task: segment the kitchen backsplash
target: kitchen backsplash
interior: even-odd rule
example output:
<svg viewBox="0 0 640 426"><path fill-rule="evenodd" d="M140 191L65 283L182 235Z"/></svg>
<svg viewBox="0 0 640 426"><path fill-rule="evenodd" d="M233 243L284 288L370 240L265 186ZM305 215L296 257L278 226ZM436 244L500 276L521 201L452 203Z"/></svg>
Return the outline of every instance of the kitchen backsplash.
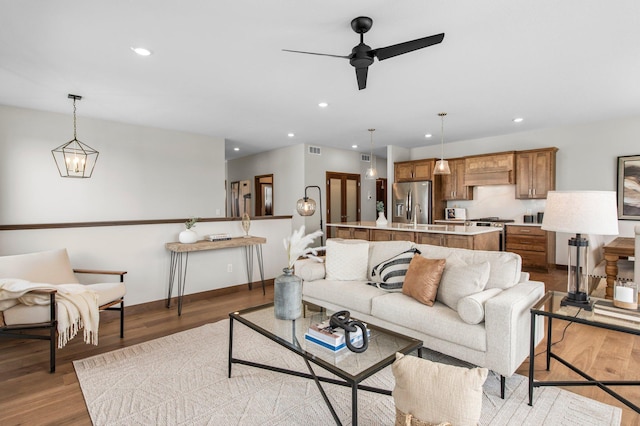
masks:
<svg viewBox="0 0 640 426"><path fill-rule="evenodd" d="M523 216L527 214L535 215L539 212L543 212L546 205L546 200L524 200L515 198L515 185L492 185L490 186L478 186L473 188L473 195L474 199L470 201L451 201L447 202L447 207L458 207L467 209L467 218L471 219L485 217L494 216L504 219L513 219L517 222L523 222Z"/></svg>

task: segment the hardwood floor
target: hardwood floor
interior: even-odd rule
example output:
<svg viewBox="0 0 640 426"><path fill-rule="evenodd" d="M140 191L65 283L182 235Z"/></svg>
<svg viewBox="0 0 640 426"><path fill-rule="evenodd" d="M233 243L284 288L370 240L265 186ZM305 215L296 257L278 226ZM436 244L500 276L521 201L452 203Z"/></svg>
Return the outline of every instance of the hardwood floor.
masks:
<svg viewBox="0 0 640 426"><path fill-rule="evenodd" d="M119 324L117 312L104 312L101 317L99 346L86 345L78 336L57 353L57 372L49 375L47 343L41 341L0 339L0 425L37 425L44 424L87 425L91 424L71 361L121 348L226 318L231 311L270 302L273 298L273 287L269 286L265 297L258 287L252 291L246 290L194 300L185 300L182 316L178 317L175 305L167 310L162 302L129 308L125 322L125 339L119 339ZM640 380L640 338L620 333L572 324L567 331L564 340L554 346L554 350L590 374L598 378ZM571 387L571 391L623 408L623 425L640 425L640 416L598 388L592 387ZM550 373L543 368L544 355L538 355L536 366L536 378L545 379L577 378L568 369L553 361ZM532 273L532 278L545 282L547 289L564 291L566 287L566 271L555 270L550 273ZM640 388L619 387L618 391L633 402L640 402ZM559 339L565 324L554 321L554 340ZM517 372L527 377L529 365L526 360ZM539 345L538 352L543 352L543 345Z"/></svg>

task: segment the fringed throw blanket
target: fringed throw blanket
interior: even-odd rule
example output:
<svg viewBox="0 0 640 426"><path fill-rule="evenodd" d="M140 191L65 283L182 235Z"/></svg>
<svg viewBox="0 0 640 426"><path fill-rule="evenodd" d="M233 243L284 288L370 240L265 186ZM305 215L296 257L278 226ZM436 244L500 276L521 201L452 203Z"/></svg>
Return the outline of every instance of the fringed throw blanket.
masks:
<svg viewBox="0 0 640 426"><path fill-rule="evenodd" d="M49 295L45 294L30 293L34 290L57 290L56 299L58 339L58 348L64 347L80 330L84 328L84 343L98 345L99 314L97 294L82 284L64 284L56 285L40 283L35 283L18 279L0 279L0 312L19 304L31 305L48 305L50 301Z"/></svg>

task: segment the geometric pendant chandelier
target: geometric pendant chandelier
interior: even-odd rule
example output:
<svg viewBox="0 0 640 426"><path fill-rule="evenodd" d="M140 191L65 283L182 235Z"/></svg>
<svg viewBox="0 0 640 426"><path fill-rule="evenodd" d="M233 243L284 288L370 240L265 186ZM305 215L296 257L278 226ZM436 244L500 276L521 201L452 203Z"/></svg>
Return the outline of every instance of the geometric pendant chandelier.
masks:
<svg viewBox="0 0 640 426"><path fill-rule="evenodd" d="M98 158L99 152L85 144L77 139L76 124L76 100L81 100L82 96L69 94L68 98L73 100L73 139L70 141L52 150L53 157L61 177L82 178L90 178Z"/></svg>

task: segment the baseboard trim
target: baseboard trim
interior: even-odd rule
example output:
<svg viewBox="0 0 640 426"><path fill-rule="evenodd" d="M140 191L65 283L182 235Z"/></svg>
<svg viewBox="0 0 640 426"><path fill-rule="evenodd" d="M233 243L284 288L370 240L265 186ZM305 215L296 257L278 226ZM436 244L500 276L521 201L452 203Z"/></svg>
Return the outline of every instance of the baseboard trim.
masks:
<svg viewBox="0 0 640 426"><path fill-rule="evenodd" d="M248 290L248 284L243 284L216 289L185 295L183 297L183 303L187 303L226 295L243 291L257 291L261 292L262 288L262 282L253 282L252 285L253 290ZM159 300L133 305L126 305L125 310L125 315L143 313L147 311L156 309L166 306L166 299ZM265 279L265 287L273 286L274 279ZM172 306L177 306L177 297L172 297L170 301ZM125 305L126 303L126 295L125 297Z"/></svg>

